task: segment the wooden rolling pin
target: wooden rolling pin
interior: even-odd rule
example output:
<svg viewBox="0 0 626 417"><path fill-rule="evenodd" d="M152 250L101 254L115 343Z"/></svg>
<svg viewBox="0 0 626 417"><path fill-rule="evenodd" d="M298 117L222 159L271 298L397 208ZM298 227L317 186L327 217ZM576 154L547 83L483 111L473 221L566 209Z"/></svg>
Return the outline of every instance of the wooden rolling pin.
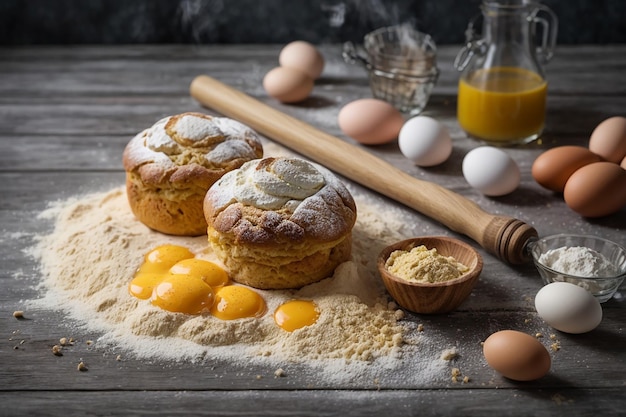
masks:
<svg viewBox="0 0 626 417"><path fill-rule="evenodd" d="M537 236L535 229L523 222L514 218L490 214L484 211L475 203L439 185L415 178L363 149L321 131L308 124L281 112L251 97L208 76L200 75L193 80L190 86L190 94L201 104L226 116L244 123L258 132L295 151L360 184L401 203L441 223L454 231L472 238L486 250L501 259L512 264L520 264L528 261L529 257L525 248L529 239Z"/></svg>

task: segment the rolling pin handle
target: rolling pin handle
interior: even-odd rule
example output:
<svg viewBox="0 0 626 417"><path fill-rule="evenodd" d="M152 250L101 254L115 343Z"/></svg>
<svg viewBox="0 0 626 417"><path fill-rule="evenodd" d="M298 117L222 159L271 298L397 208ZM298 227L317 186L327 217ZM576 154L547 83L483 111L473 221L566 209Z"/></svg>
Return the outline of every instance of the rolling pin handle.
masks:
<svg viewBox="0 0 626 417"><path fill-rule="evenodd" d="M502 217L497 217L488 226L485 232L483 247L491 252L499 258L513 265L523 264L530 261L530 255L527 249L529 243L537 238L538 235L535 229L522 221L514 218Z"/></svg>

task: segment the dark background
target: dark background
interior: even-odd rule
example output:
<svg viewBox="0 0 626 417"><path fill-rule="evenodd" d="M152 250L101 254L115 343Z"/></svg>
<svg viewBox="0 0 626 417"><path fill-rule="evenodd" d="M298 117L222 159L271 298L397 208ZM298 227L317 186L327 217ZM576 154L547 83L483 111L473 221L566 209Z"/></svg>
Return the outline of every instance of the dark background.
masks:
<svg viewBox="0 0 626 417"><path fill-rule="evenodd" d="M125 44L148 43L281 43L301 39L320 44L362 40L364 34L379 27L407 22L432 36L438 44L463 43L464 31L470 18L479 12L479 0L202 0L0 0L0 45L52 44ZM626 43L626 0L544 0L543 3L553 9L559 18L558 44L595 44Z"/></svg>

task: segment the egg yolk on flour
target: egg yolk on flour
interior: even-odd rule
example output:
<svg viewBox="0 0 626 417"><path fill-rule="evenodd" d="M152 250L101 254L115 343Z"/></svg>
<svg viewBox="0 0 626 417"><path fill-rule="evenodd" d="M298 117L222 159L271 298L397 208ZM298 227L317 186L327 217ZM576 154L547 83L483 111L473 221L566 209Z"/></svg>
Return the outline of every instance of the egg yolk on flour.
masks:
<svg viewBox="0 0 626 417"><path fill-rule="evenodd" d="M140 299L149 299L152 295L154 287L161 281L170 268L180 261L187 259L194 258L195 255L185 247L173 245L164 245L156 248L145 255L143 263L138 270L129 286L129 290L132 295Z"/></svg>
<svg viewBox="0 0 626 417"><path fill-rule="evenodd" d="M214 316L224 320L230 320L248 317L258 317L264 314L266 310L266 306L264 300L255 292L246 287L231 285L218 289L216 293L216 299L210 311Z"/></svg>
<svg viewBox="0 0 626 417"><path fill-rule="evenodd" d="M319 317L319 312L316 305L312 301L300 300L293 300L283 304L277 308L274 314L274 319L277 325L286 331L291 332L297 329L314 324Z"/></svg>
<svg viewBox="0 0 626 417"><path fill-rule="evenodd" d="M211 313L218 318L226 320L249 317L258 317L266 311L265 301L255 292L245 287L230 285L227 273L217 265L211 262L195 258L194 254L185 247L174 245L162 245L147 253L129 286L129 293L140 299L150 299L152 304L168 311L189 314Z"/></svg>

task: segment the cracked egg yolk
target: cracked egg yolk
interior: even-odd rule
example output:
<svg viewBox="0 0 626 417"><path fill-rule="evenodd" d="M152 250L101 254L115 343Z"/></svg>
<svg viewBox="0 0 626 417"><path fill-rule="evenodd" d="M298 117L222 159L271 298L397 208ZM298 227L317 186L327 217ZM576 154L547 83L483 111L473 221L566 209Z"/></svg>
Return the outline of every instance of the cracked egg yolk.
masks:
<svg viewBox="0 0 626 417"><path fill-rule="evenodd" d="M319 312L316 305L312 301L300 300L295 300L291 301L288 301L277 308L274 314L274 319L277 325L283 329L289 332L314 324L319 317Z"/></svg>
<svg viewBox="0 0 626 417"><path fill-rule="evenodd" d="M199 259L194 258L182 260L173 265L169 270L169 273L181 275L191 275L200 277L204 282L213 288L223 286L227 284L229 280L228 275L224 270L214 263Z"/></svg>
<svg viewBox="0 0 626 417"><path fill-rule="evenodd" d="M163 278L154 289L150 300L153 304L167 311L184 313L189 314L200 314L204 312L208 312L213 304L214 298L214 291L201 277L194 275L174 274L170 273Z"/></svg>
<svg viewBox="0 0 626 417"><path fill-rule="evenodd" d="M215 301L210 311L214 316L224 320L230 320L249 317L259 317L264 314L266 307L265 302L259 294L243 286L230 285L217 289L215 296Z"/></svg>
<svg viewBox="0 0 626 417"><path fill-rule="evenodd" d="M148 253L129 286L129 293L140 299L149 299L153 305L168 311L195 315L211 312L215 317L226 320L249 317L259 317L266 311L265 301L255 292L245 287L229 285L228 273L217 265L211 262L195 258L194 254L185 247L174 245L162 245Z"/></svg>
<svg viewBox="0 0 626 417"><path fill-rule="evenodd" d="M181 261L187 259L196 257L190 250L182 246L170 245L163 245L154 249L145 255L144 262L138 270L134 278L129 285L129 290L132 295L140 299L148 299L152 296L153 290L172 266Z"/></svg>

